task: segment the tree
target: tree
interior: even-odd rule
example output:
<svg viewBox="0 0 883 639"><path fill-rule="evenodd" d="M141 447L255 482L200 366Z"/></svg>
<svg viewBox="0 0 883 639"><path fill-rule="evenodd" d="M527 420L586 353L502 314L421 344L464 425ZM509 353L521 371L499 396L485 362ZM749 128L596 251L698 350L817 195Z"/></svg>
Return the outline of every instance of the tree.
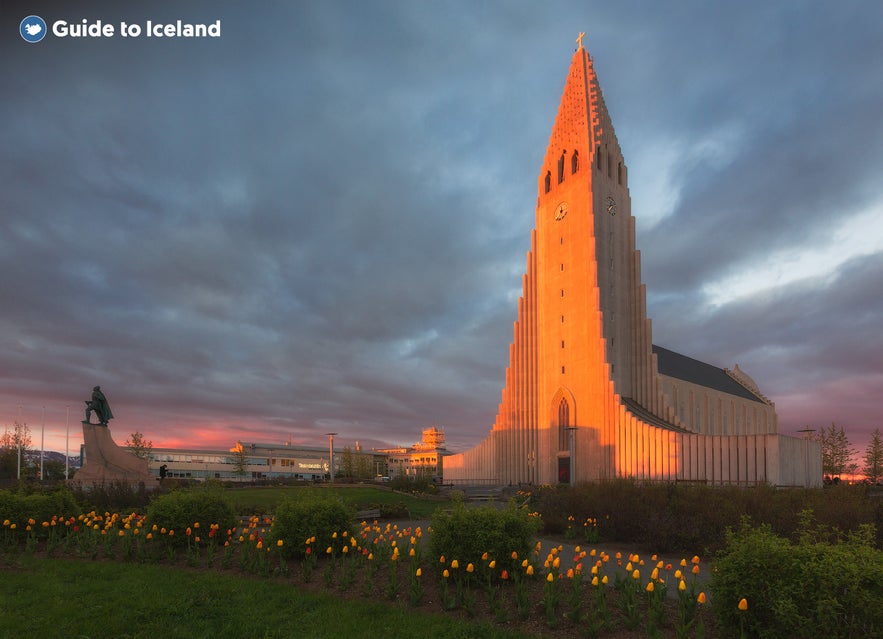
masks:
<svg viewBox="0 0 883 639"><path fill-rule="evenodd" d="M230 449L232 456L232 461L234 468L234 472L242 477L246 475L248 467L248 455L246 450L241 441L237 441L235 446Z"/></svg>
<svg viewBox="0 0 883 639"><path fill-rule="evenodd" d="M19 476L19 472L27 473L25 461L27 453L31 446L30 428L26 424L15 422L11 431L7 428L0 437L0 477L13 480Z"/></svg>
<svg viewBox="0 0 883 639"><path fill-rule="evenodd" d="M883 439L879 428L872 433L872 438L866 450L862 461L864 465L862 471L868 481L875 484L883 480Z"/></svg>
<svg viewBox="0 0 883 639"><path fill-rule="evenodd" d="M354 455L352 449L348 447L345 447L340 456L340 477L352 479L355 475L355 464Z"/></svg>
<svg viewBox="0 0 883 639"><path fill-rule="evenodd" d="M124 445L129 448L131 453L137 457L143 459L149 459L153 446L152 441L145 439L142 433L138 431L135 431L125 440Z"/></svg>
<svg viewBox="0 0 883 639"><path fill-rule="evenodd" d="M850 467L850 458L858 452L851 448L843 427L837 427L833 422L828 429L823 428L816 437L821 445L823 473L831 477L841 476Z"/></svg>

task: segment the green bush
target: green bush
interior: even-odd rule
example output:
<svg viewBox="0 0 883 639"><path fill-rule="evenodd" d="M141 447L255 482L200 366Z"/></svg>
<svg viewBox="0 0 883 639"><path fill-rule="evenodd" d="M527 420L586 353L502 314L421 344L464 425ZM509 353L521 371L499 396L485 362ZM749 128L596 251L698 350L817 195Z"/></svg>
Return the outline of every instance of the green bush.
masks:
<svg viewBox="0 0 883 639"><path fill-rule="evenodd" d="M228 497L220 487L208 485L187 491L173 491L155 498L147 509L147 525L176 531L176 536L168 538L178 543L184 543L186 539L183 533L189 527L194 527L197 522L207 535L211 525L217 524L222 531L238 525L239 519Z"/></svg>
<svg viewBox="0 0 883 639"><path fill-rule="evenodd" d="M299 558L304 556L306 548L305 541L312 537L316 537L315 547L323 550L332 544L332 536L336 533L353 532L356 525L354 521L355 511L352 506L346 504L332 493L324 490L303 490L297 492L279 505L269 535L272 544L283 540L283 554L288 558Z"/></svg>
<svg viewBox="0 0 883 639"><path fill-rule="evenodd" d="M472 563L477 564L484 552L499 562L509 562L512 551L517 552L519 558L525 558L532 548L534 538L540 527L540 521L526 510L511 503L503 511L493 506L469 507L457 501L451 509L437 511L432 520L431 553L437 558L444 555L449 562L454 559L463 564Z"/></svg>
<svg viewBox="0 0 883 639"><path fill-rule="evenodd" d="M813 530L806 528L806 513L799 543L795 543L774 534L768 525L753 527L746 517L737 531L728 531L726 546L718 555L711 583L713 603L721 628L736 633L743 631L750 637L783 639L815 636L831 639L854 637L878 637L883 624L883 608L879 605L883 592L883 553L873 547L874 530L870 525L834 544L819 539L829 537L830 530L823 526ZM748 603L748 610L738 611L738 603L744 597Z"/></svg>
<svg viewBox="0 0 883 639"><path fill-rule="evenodd" d="M779 490L767 485L748 487L724 487L685 482L639 482L627 478L595 483L567 486L543 487L532 492L529 506L541 514L546 534L560 534L566 530L569 515L579 522L589 517L597 519L602 540L651 548L657 552L678 552L712 554L724 546L726 528L738 527L741 516L748 515L754 522L769 524L773 533L796 541L800 524L798 513L811 508L820 523L843 532L858 531L862 526L883 518L883 506L869 496L866 487L844 485L812 490L795 489ZM882 549L883 535L878 534L875 545Z"/></svg>
<svg viewBox="0 0 883 639"><path fill-rule="evenodd" d="M81 510L77 504L71 491L66 488L62 488L51 492L43 493L24 494L0 489L0 521L8 520L10 524L15 523L18 530L24 530L29 519L33 519L36 523L34 530L40 532L42 522L51 521L52 517L66 518L80 514Z"/></svg>
<svg viewBox="0 0 883 639"><path fill-rule="evenodd" d="M97 512L144 512L149 502L152 493L142 484L137 485L127 482L109 482L89 487L74 486L74 496L85 512L93 510Z"/></svg>

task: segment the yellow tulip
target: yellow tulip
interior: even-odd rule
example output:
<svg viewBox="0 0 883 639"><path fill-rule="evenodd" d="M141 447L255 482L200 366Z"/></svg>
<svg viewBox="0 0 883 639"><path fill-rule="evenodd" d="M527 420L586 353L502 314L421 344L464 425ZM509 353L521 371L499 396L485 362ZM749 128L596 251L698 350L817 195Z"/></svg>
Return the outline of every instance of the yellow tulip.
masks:
<svg viewBox="0 0 883 639"><path fill-rule="evenodd" d="M703 604L703 606L706 602L706 596L704 592L705 591L701 591L697 597L697 603L699 604Z"/></svg>
<svg viewBox="0 0 883 639"><path fill-rule="evenodd" d="M605 585L608 584L608 579L607 575L604 575L602 578L601 583Z"/></svg>
<svg viewBox="0 0 883 639"><path fill-rule="evenodd" d="M697 564L695 565L694 565L691 571L693 575L694 574L695 575L700 573L700 568L698 564Z"/></svg>
<svg viewBox="0 0 883 639"><path fill-rule="evenodd" d="M453 559L451 563L451 567L452 569L456 569L459 568L459 564L457 559Z"/></svg>
<svg viewBox="0 0 883 639"><path fill-rule="evenodd" d="M691 561L694 564L698 564L700 563L700 559L698 555L694 555Z"/></svg>
<svg viewBox="0 0 883 639"><path fill-rule="evenodd" d="M743 598L739 601L738 605L738 609L741 611L745 611L749 608L748 607L747 599Z"/></svg>
<svg viewBox="0 0 883 639"><path fill-rule="evenodd" d="M532 576L534 573L533 565L528 565L526 569L526 573L528 576Z"/></svg>
<svg viewBox="0 0 883 639"><path fill-rule="evenodd" d="M489 568L492 570L495 569L496 562L494 561L496 560L491 560L489 564Z"/></svg>
<svg viewBox="0 0 883 639"><path fill-rule="evenodd" d="M681 579L678 586L679 591L685 591L686 589L686 585L684 580L682 579Z"/></svg>
<svg viewBox="0 0 883 639"><path fill-rule="evenodd" d="M474 572L474 567L472 563L468 563L466 570L469 574L470 573Z"/></svg>
<svg viewBox="0 0 883 639"><path fill-rule="evenodd" d="M443 572L443 576L445 579L449 578L450 574L447 568Z"/></svg>
<svg viewBox="0 0 883 639"><path fill-rule="evenodd" d="M633 579L638 580L640 579L640 571L637 569L635 569L632 574Z"/></svg>
<svg viewBox="0 0 883 639"><path fill-rule="evenodd" d="M418 567L416 570L415 575L416 577L420 577L422 576L422 572L421 568Z"/></svg>
<svg viewBox="0 0 883 639"><path fill-rule="evenodd" d="M646 587L646 591L650 593L652 593L654 590L654 583L653 581L649 581Z"/></svg>
<svg viewBox="0 0 883 639"><path fill-rule="evenodd" d="M591 585L596 587L599 585L599 581L597 575L595 575L592 580L591 583Z"/></svg>
<svg viewBox="0 0 883 639"><path fill-rule="evenodd" d="M277 547L283 547L284 543L284 541L283 539L279 539L278 541L277 539Z"/></svg>
<svg viewBox="0 0 883 639"><path fill-rule="evenodd" d="M548 573L547 576L546 581L549 583L553 583L554 581L554 577L552 573Z"/></svg>

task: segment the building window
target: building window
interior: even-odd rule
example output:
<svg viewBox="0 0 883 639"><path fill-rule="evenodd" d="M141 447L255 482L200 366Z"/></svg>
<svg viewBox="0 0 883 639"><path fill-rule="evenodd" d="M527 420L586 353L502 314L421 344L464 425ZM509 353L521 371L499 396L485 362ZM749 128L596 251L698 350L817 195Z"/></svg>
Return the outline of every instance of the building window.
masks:
<svg viewBox="0 0 883 639"><path fill-rule="evenodd" d="M621 185L623 184L623 167L622 162L619 162L618 165L617 170L617 174L618 184Z"/></svg>
<svg viewBox="0 0 883 639"><path fill-rule="evenodd" d="M575 149L571 157L571 173L574 174L577 172L579 167L578 153Z"/></svg>
<svg viewBox="0 0 883 639"><path fill-rule="evenodd" d="M565 173L564 169L565 165L565 157L566 151L563 151L558 161L558 183L561 184L564 180Z"/></svg>
<svg viewBox="0 0 883 639"><path fill-rule="evenodd" d="M561 289L560 292L560 296L563 298L565 296L565 292L564 289Z"/></svg>
<svg viewBox="0 0 883 639"><path fill-rule="evenodd" d="M561 369L561 374L565 374L565 366L562 366Z"/></svg>
<svg viewBox="0 0 883 639"><path fill-rule="evenodd" d="M562 349L565 348L565 341L563 340L561 340L561 347Z"/></svg>
<svg viewBox="0 0 883 639"><path fill-rule="evenodd" d="M597 168L600 170L602 167L602 162L601 149L600 145L596 147L596 160Z"/></svg>
<svg viewBox="0 0 883 639"><path fill-rule="evenodd" d="M548 170L544 179L544 191L545 193L549 193L551 188L551 172L549 171Z"/></svg>

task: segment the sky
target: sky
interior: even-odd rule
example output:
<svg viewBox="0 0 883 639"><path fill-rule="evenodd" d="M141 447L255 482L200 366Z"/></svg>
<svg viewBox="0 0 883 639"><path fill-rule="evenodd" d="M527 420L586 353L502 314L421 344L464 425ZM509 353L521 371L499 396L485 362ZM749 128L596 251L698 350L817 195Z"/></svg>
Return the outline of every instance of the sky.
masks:
<svg viewBox="0 0 883 639"><path fill-rule="evenodd" d="M654 343L723 368L739 365L776 404L781 433L838 424L861 451L883 420L883 4L875 1L609 2L342 0L249 3L207 0L187 2L79 3L3 1L0 22L0 429L27 422L35 445L57 450L80 448L83 403L100 384L115 414L110 430L118 443L137 430L158 447L229 448L235 441L324 445L331 431L341 446L410 445L432 424L446 430L448 448L458 452L479 443L491 428L500 398L536 205L537 179L579 30L590 53L625 157ZM221 24L218 38L145 37L148 22ZM61 37L52 31L58 20L81 28L83 20L113 27L113 37ZM50 31L40 43L25 42L17 29L31 13L43 17ZM121 37L120 22L143 27L140 37Z"/></svg>

